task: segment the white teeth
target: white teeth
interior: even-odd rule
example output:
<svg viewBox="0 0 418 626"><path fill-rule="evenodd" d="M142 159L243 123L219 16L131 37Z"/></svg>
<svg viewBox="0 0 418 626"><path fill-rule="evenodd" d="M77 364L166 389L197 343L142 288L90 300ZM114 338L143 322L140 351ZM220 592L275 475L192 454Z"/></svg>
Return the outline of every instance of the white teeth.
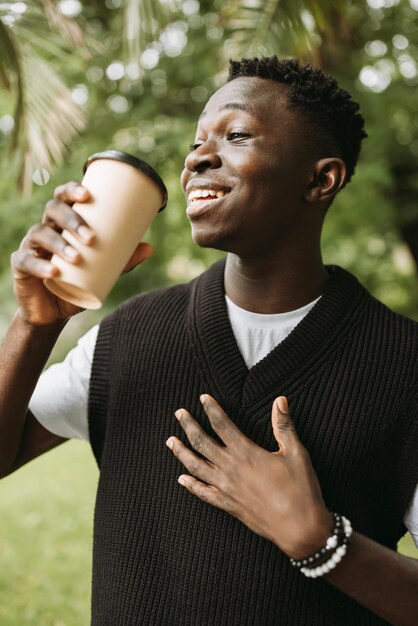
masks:
<svg viewBox="0 0 418 626"><path fill-rule="evenodd" d="M212 189L193 189L188 195L188 199L191 200L210 197L219 198L225 196L226 192L222 190L216 191Z"/></svg>

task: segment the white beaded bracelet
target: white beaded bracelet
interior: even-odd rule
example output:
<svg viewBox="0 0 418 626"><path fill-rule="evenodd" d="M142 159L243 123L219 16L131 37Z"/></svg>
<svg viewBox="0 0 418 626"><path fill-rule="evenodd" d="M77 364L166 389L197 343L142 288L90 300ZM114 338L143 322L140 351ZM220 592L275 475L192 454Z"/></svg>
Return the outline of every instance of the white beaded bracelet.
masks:
<svg viewBox="0 0 418 626"><path fill-rule="evenodd" d="M341 516L343 528L343 540L342 544L338 546L328 560L320 565L312 568L304 567L300 568L300 571L306 576L312 578L316 578L324 575L328 573L338 565L347 552L347 544L353 532L351 524L349 520L343 516Z"/></svg>

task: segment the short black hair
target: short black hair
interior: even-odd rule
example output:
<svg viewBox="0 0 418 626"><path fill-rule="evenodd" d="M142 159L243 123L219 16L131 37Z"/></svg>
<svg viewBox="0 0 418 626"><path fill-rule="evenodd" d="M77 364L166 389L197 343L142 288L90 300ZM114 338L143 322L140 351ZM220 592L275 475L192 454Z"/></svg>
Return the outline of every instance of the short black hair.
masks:
<svg viewBox="0 0 418 626"><path fill-rule="evenodd" d="M349 92L339 87L337 81L331 76L326 76L321 70L310 65L301 65L296 58L279 59L275 56L259 58L244 58L240 60L230 60L228 82L239 77L258 77L273 80L288 86L287 101L289 108L294 109L302 113L313 127L317 130L315 140L329 148L338 149L347 167L347 183L351 179L355 169L363 138L367 137L364 127L364 118L359 112L359 104L353 100Z"/></svg>

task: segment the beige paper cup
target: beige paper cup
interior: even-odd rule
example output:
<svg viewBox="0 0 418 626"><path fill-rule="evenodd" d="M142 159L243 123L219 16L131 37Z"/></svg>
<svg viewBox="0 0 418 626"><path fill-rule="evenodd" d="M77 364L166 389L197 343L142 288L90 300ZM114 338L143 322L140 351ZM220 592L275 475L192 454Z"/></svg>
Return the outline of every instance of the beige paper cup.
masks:
<svg viewBox="0 0 418 626"><path fill-rule="evenodd" d="M84 308L93 309L100 308L114 285L156 214L166 206L167 198L167 191L160 177L147 163L128 154L111 150L91 155L84 168L85 174L81 184L91 193L91 201L84 203L75 203L72 208L80 214L95 233L95 240L90 246L84 245L65 229L61 235L83 256L77 266L67 262L57 255L53 255L51 261L60 271L60 276L44 280L44 284L52 293L69 302Z"/></svg>

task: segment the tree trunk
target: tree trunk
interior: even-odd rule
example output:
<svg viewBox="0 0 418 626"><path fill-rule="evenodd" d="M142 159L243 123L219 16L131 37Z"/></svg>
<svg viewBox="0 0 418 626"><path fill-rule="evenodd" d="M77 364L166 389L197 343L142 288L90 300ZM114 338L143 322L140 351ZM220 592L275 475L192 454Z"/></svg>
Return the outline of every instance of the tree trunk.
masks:
<svg viewBox="0 0 418 626"><path fill-rule="evenodd" d="M396 215L396 221L401 235L405 243L410 251L415 263L417 274L418 272L418 188L416 180L416 166L412 159L409 161L403 160L403 162L393 163L391 168L393 175L394 184L393 193L393 204Z"/></svg>

